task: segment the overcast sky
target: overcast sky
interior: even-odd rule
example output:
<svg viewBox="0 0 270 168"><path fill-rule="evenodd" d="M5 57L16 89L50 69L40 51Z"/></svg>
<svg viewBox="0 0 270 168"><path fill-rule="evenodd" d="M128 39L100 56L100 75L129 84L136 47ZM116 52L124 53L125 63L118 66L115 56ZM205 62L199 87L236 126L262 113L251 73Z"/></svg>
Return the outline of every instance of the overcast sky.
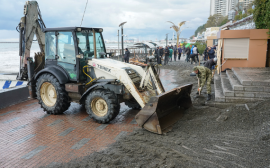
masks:
<svg viewBox="0 0 270 168"><path fill-rule="evenodd" d="M127 21L124 27L124 34L129 36L127 38L138 38L141 40L156 40L165 39L165 34L168 32L171 39L173 34L173 29L170 29L171 24L166 21L171 21L177 24L182 21L190 21L183 27L189 27L182 31L181 37L190 37L198 27L206 22L210 12L210 0L97 0L88 0L88 3L82 25L84 27L99 27L104 28L103 37L107 40L117 40L117 31L121 22ZM39 5L46 27L57 27L80 26L81 21L87 0L38 0ZM15 29L23 15L23 7L25 3L25 0L0 0L0 41L18 41L18 37L19 35Z"/></svg>

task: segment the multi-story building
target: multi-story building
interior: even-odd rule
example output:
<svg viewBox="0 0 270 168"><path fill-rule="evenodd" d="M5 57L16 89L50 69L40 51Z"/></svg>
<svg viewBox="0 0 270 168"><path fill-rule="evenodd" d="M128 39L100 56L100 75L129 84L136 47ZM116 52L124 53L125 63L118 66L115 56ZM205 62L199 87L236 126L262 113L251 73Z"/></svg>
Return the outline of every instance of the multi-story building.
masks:
<svg viewBox="0 0 270 168"><path fill-rule="evenodd" d="M240 10L242 10L247 9L248 5L254 1L255 0L239 0L239 6Z"/></svg>
<svg viewBox="0 0 270 168"><path fill-rule="evenodd" d="M229 11L236 10L242 10L248 7L249 4L255 0L210 0L210 15L218 14L220 15L227 16L229 13Z"/></svg>

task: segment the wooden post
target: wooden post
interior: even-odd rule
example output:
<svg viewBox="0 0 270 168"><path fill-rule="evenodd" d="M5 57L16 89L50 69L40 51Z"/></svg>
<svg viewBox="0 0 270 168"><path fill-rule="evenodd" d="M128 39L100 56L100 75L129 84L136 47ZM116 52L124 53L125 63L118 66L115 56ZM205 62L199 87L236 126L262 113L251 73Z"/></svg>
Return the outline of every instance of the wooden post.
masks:
<svg viewBox="0 0 270 168"><path fill-rule="evenodd" d="M95 30L93 28L93 33L94 47L94 58L97 59L96 46L96 41Z"/></svg>

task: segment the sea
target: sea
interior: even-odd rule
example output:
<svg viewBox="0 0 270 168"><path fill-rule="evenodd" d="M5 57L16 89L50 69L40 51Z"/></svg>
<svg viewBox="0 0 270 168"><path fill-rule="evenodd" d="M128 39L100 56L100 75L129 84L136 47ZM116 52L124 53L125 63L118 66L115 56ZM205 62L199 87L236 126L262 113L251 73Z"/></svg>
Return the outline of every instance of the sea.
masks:
<svg viewBox="0 0 270 168"><path fill-rule="evenodd" d="M20 62L19 49L19 43L0 43L0 74L5 73L18 73L19 69ZM30 54L31 57L34 57L34 53L39 52L40 52L39 46L38 43L34 42L31 47ZM107 50L114 50L118 49L118 44L116 43L106 43L105 45ZM131 43L129 43L124 45L124 48L134 45ZM119 47L121 48L120 44Z"/></svg>

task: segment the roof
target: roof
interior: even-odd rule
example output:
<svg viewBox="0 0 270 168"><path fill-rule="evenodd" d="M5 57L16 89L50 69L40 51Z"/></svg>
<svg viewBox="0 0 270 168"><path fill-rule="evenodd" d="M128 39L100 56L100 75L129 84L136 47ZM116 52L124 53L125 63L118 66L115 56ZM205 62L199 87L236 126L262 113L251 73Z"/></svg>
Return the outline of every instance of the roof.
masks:
<svg viewBox="0 0 270 168"><path fill-rule="evenodd" d="M146 46L148 48L155 48L155 45L151 43L147 42L142 42L140 43L136 43L133 45L139 48L142 48Z"/></svg>
<svg viewBox="0 0 270 168"><path fill-rule="evenodd" d="M55 31L74 31L78 28L85 29L102 29L100 28L85 27L57 27L55 28L44 28L44 32Z"/></svg>

